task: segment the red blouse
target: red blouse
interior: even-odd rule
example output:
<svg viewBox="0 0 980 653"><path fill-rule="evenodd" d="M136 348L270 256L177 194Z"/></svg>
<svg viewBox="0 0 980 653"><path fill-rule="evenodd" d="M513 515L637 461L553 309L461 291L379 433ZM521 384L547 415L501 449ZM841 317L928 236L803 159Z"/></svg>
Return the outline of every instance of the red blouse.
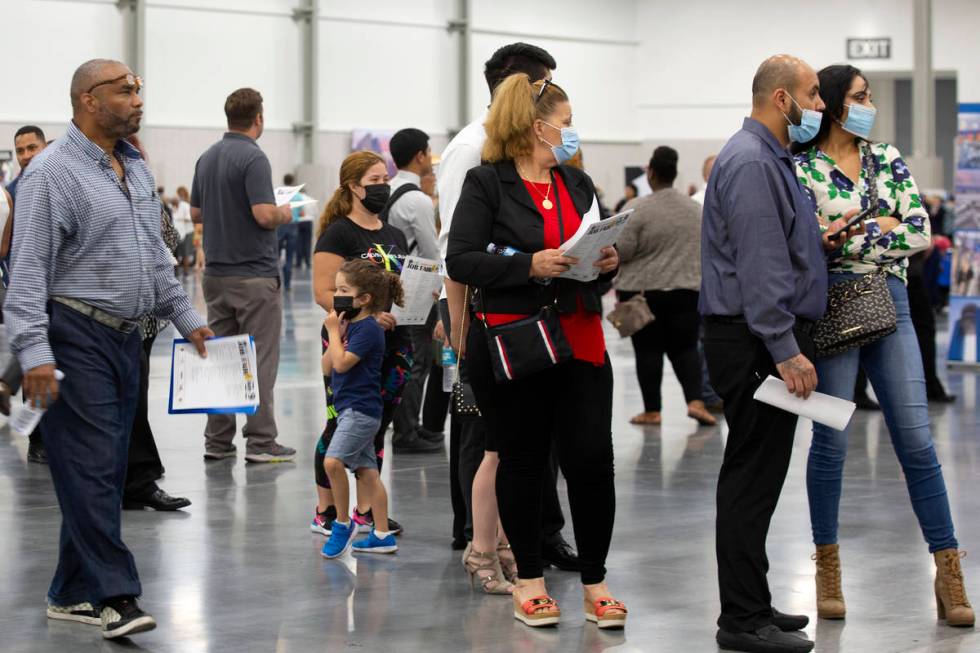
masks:
<svg viewBox="0 0 980 653"><path fill-rule="evenodd" d="M522 180L544 221L544 248L553 249L557 248L577 231L582 220L575 207L560 174L556 174L554 183L549 190L549 185ZM560 322L564 333L572 349L574 358L600 366L605 364L606 349L600 314L586 312L580 299L578 309L575 313L560 314ZM485 316L487 322L491 327L528 317L526 315L492 313ZM556 197L561 199L564 239L561 238L556 201ZM553 206L547 210L543 205L545 193Z"/></svg>

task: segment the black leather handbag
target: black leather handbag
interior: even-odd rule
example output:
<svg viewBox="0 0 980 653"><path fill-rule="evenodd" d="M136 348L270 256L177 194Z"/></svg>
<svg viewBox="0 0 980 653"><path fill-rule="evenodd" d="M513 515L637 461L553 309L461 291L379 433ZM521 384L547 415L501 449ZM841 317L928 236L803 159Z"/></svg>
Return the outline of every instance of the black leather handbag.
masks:
<svg viewBox="0 0 980 653"><path fill-rule="evenodd" d="M452 387L451 400L451 409L454 416L461 417L477 417L481 415L471 385L462 378L461 367L465 353L462 341L464 333L465 317L469 310L469 288L467 285L464 296L463 310L459 320L459 337L456 342L460 352L455 369L455 379Z"/></svg>
<svg viewBox="0 0 980 653"><path fill-rule="evenodd" d="M550 305L541 309L538 314L512 322L492 327L487 325L484 314L485 332L495 378L498 383L504 383L522 378L555 366L572 358L573 353L570 345L564 335L556 306Z"/></svg>
<svg viewBox="0 0 980 653"><path fill-rule="evenodd" d="M818 357L822 358L835 355L851 349L872 343L897 331L896 308L887 284L887 273L882 267L875 271L864 275L859 278L834 284L828 292L828 303L826 313L815 325L813 337ZM873 155L869 151L863 158L862 162L869 185L869 206L878 206L877 184L874 169Z"/></svg>

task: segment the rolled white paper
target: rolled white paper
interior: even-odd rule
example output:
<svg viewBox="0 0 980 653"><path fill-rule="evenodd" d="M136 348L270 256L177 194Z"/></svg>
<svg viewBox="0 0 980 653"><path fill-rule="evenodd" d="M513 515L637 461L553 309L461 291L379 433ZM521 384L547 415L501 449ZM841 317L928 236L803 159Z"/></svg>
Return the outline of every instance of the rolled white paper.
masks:
<svg viewBox="0 0 980 653"><path fill-rule="evenodd" d="M814 392L806 399L800 398L788 391L785 382L770 375L760 386L754 394L754 399L761 402L828 426L836 430L843 431L847 426L856 408L855 403L822 393Z"/></svg>

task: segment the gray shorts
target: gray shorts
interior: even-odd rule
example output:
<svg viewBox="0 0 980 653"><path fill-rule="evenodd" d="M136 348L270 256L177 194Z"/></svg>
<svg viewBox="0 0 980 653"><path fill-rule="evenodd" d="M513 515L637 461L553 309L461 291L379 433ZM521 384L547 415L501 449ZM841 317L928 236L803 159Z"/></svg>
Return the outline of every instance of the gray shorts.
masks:
<svg viewBox="0 0 980 653"><path fill-rule="evenodd" d="M381 423L381 418L364 414L349 408L344 410L338 415L336 428L329 445L325 457L340 459L347 468L353 471L365 468L377 468L377 457L374 446L374 440Z"/></svg>

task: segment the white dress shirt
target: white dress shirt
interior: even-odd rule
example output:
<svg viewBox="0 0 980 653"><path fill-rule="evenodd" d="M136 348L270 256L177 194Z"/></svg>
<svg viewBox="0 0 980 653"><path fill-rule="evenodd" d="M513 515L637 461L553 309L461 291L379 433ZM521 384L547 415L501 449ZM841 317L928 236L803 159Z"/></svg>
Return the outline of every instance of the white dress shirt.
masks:
<svg viewBox="0 0 980 653"><path fill-rule="evenodd" d="M441 226L439 237L440 258L444 261L447 253L449 233L455 209L459 199L467 172L481 164L483 146L486 139L484 124L488 113L484 112L482 116L465 127L454 137L444 150L438 167L437 180Z"/></svg>
<svg viewBox="0 0 980 653"><path fill-rule="evenodd" d="M440 261L441 257L435 227L435 209L431 198L420 190L406 192L390 208L388 214L388 222L402 231L409 243L410 253L426 259ZM400 169L390 183L392 195L399 186L409 183L421 187L421 180L418 174Z"/></svg>

